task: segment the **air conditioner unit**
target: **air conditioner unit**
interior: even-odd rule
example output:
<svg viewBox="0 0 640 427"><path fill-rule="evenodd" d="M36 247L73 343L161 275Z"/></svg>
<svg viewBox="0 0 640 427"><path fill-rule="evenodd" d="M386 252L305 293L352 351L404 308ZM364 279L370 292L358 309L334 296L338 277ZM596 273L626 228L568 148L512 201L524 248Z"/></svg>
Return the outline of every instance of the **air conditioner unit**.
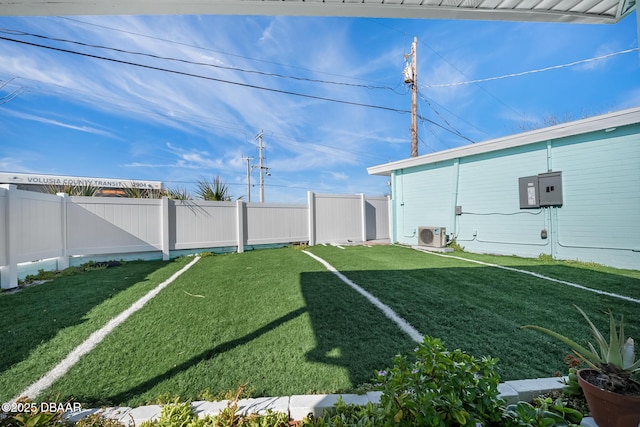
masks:
<svg viewBox="0 0 640 427"><path fill-rule="evenodd" d="M445 247L447 243L446 230L444 227L428 227L418 227L418 245L423 246L441 248Z"/></svg>

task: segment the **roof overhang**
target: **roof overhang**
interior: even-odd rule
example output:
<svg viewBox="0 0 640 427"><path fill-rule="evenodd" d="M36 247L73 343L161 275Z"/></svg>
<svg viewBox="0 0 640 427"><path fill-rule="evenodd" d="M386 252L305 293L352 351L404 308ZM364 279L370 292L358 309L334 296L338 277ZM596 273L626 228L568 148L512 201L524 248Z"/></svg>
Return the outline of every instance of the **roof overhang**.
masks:
<svg viewBox="0 0 640 427"><path fill-rule="evenodd" d="M637 0L55 0L0 0L0 15L11 16L101 15L215 14L220 15L281 15L304 16L339 16L393 18L415 18L493 20L559 22L596 23L615 23L631 12L635 6Z"/></svg>
<svg viewBox="0 0 640 427"><path fill-rule="evenodd" d="M640 123L640 107L634 108L606 114L572 122L565 123L542 129L531 131L474 144L411 158L370 167L367 170L370 175L376 175L389 176L392 171L450 160L511 148L578 135L599 131L613 130L617 127Z"/></svg>

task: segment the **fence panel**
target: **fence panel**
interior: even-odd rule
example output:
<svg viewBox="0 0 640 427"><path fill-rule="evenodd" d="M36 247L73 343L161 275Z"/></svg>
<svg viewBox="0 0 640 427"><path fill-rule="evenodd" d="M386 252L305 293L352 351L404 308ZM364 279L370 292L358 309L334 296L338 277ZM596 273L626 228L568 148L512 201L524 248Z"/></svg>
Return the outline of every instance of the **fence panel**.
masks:
<svg viewBox="0 0 640 427"><path fill-rule="evenodd" d="M16 206L9 206L16 214L12 217L18 220L10 225L19 238L12 245L13 252L12 257L13 261L18 263L63 256L62 201L59 196L28 191L12 190L14 195L10 202Z"/></svg>
<svg viewBox="0 0 640 427"><path fill-rule="evenodd" d="M161 199L134 199L90 197L71 197L71 203L67 204L67 255L79 255L121 253L129 253L162 250Z"/></svg>
<svg viewBox="0 0 640 427"><path fill-rule="evenodd" d="M362 241L362 200L360 195L341 195L315 194L316 243L333 243L351 241Z"/></svg>
<svg viewBox="0 0 640 427"><path fill-rule="evenodd" d="M170 250L207 248L233 246L237 246L237 207L235 202L181 201L169 201L169 216L172 222L169 227L170 233Z"/></svg>
<svg viewBox="0 0 640 427"><path fill-rule="evenodd" d="M366 234L367 240L390 239L389 228L389 207L388 198L384 197L366 197Z"/></svg>
<svg viewBox="0 0 640 427"><path fill-rule="evenodd" d="M247 204L246 227L247 244L251 245L260 244L283 243L301 242L309 240L308 225L308 207L304 205L270 204L257 203Z"/></svg>
<svg viewBox="0 0 640 427"><path fill-rule="evenodd" d="M8 190L0 187L0 236L3 236L2 241L0 241L0 266L4 266L8 263L7 258L7 235L8 231L6 227L7 217L6 218L7 200Z"/></svg>

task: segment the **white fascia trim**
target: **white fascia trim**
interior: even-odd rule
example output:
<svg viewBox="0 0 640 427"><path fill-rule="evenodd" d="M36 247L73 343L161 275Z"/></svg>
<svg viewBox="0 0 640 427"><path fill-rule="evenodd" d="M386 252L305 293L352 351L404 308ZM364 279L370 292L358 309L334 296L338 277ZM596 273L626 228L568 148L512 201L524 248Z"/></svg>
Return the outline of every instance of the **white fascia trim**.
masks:
<svg viewBox="0 0 640 427"><path fill-rule="evenodd" d="M629 109L566 123L487 141L446 150L411 158L374 166L367 168L369 175L382 175L389 176L391 171L411 167L418 166L500 150L546 141L598 131L631 124L640 123L640 107Z"/></svg>

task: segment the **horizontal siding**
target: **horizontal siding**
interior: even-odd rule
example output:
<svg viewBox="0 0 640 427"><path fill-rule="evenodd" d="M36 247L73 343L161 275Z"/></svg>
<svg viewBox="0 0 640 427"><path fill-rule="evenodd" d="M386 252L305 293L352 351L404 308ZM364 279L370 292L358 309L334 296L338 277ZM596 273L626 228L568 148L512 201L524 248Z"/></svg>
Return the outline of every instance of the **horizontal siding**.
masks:
<svg viewBox="0 0 640 427"><path fill-rule="evenodd" d="M547 171L547 151L546 144L535 144L535 146L520 147L497 153L492 153L461 159L459 168L458 205L462 206L463 215L457 217L457 241L468 250L504 254L520 254L524 256L536 256L542 253L550 253L549 239L541 239L541 230L548 228L546 215L540 210L521 210L519 203L519 189L518 178L533 175Z"/></svg>
<svg viewBox="0 0 640 427"><path fill-rule="evenodd" d="M398 174L395 179L398 186L394 196L395 211L399 226L396 232L398 241L405 244L418 244L417 229L421 226L436 226L450 228L450 223L453 195L453 162L447 162L432 165L407 169Z"/></svg>
<svg viewBox="0 0 640 427"><path fill-rule="evenodd" d="M640 269L640 123L613 129L465 157L459 159L457 199L450 197L455 166L444 162L394 171L392 178L394 195L393 203L395 239L403 243L415 244L414 230L421 225L446 226L449 233L455 226L458 242L469 251L537 257L540 253L553 254L555 258L591 261L624 268ZM562 172L563 206L537 209L520 209L518 178L541 174L549 170ZM462 215L456 217L451 211L455 204L462 206ZM427 193L440 199L434 203L428 203L425 197ZM541 230L546 230L548 239L541 239Z"/></svg>
<svg viewBox="0 0 640 427"><path fill-rule="evenodd" d="M587 253L590 248L601 248L608 253L606 257L610 259L628 256L623 249L633 249L640 250L640 136L636 134L620 133L611 132L600 138L587 141L568 142L554 146L553 153L553 162L557 168L563 170L564 204L562 208L557 210L558 226L558 256L566 259L585 258L596 259ZM640 258L636 267L640 268Z"/></svg>

